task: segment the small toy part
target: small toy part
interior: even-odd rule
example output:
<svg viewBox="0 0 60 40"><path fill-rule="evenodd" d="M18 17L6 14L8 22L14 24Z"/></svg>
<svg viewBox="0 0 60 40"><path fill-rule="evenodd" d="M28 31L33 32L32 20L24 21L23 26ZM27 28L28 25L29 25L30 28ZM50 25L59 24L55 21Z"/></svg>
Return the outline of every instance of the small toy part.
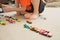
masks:
<svg viewBox="0 0 60 40"><path fill-rule="evenodd" d="M10 16L4 16L7 18L13 18Z"/></svg>
<svg viewBox="0 0 60 40"><path fill-rule="evenodd" d="M10 18L14 20L15 20L17 19L11 16L5 16L6 18Z"/></svg>
<svg viewBox="0 0 60 40"><path fill-rule="evenodd" d="M15 20L17 19L11 16L10 19L11 17L14 21Z"/></svg>
<svg viewBox="0 0 60 40"><path fill-rule="evenodd" d="M10 16L8 16L8 18L13 18Z"/></svg>
<svg viewBox="0 0 60 40"><path fill-rule="evenodd" d="M29 28L31 27L26 24L24 24L24 28L31 29Z"/></svg>
<svg viewBox="0 0 60 40"><path fill-rule="evenodd" d="M34 32L38 33L38 28L36 27L30 27L30 30L34 31Z"/></svg>
<svg viewBox="0 0 60 40"><path fill-rule="evenodd" d="M42 29L38 32L41 34L48 37L52 37L52 33L48 31L46 31Z"/></svg>
<svg viewBox="0 0 60 40"><path fill-rule="evenodd" d="M47 35L48 37L52 37L52 33L50 31Z"/></svg>
<svg viewBox="0 0 60 40"><path fill-rule="evenodd" d="M18 19L15 21L20 22L21 22L21 19Z"/></svg>
<svg viewBox="0 0 60 40"><path fill-rule="evenodd" d="M38 31L40 32L38 33L42 34L46 31L42 29Z"/></svg>
<svg viewBox="0 0 60 40"><path fill-rule="evenodd" d="M6 20L11 23L15 23L15 20L8 18Z"/></svg>
<svg viewBox="0 0 60 40"><path fill-rule="evenodd" d="M0 21L1 26L2 25L6 25L6 22L1 20Z"/></svg>
<svg viewBox="0 0 60 40"><path fill-rule="evenodd" d="M7 18L10 16L3 16Z"/></svg>
<svg viewBox="0 0 60 40"><path fill-rule="evenodd" d="M6 25L6 22L1 22L0 24L2 25Z"/></svg>
<svg viewBox="0 0 60 40"><path fill-rule="evenodd" d="M30 24L32 24L32 21L30 20L25 21Z"/></svg>

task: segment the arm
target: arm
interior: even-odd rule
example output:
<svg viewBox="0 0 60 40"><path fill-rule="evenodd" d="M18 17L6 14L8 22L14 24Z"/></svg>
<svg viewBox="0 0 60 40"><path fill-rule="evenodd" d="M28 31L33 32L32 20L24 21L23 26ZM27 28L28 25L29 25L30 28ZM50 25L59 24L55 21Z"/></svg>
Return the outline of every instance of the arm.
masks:
<svg viewBox="0 0 60 40"><path fill-rule="evenodd" d="M19 5L17 1L18 0L15 0L15 6L18 7L19 7Z"/></svg>
<svg viewBox="0 0 60 40"><path fill-rule="evenodd" d="M15 0L15 6L17 7L12 8L11 6L3 4L1 5L3 6L5 11L7 12L12 11L25 11L26 9L26 7L19 8L19 4L18 4L17 0Z"/></svg>

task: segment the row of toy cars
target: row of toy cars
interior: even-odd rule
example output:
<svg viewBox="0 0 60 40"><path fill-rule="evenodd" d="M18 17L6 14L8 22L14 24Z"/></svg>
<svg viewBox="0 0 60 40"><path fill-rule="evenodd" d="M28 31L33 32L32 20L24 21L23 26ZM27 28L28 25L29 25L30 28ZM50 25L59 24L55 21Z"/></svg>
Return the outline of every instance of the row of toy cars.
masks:
<svg viewBox="0 0 60 40"><path fill-rule="evenodd" d="M43 29L32 26L30 26L26 24L24 24L24 28L26 28L31 30L35 32L48 37L52 37L52 33L49 31L47 31Z"/></svg>
<svg viewBox="0 0 60 40"><path fill-rule="evenodd" d="M18 19L12 16L4 16L6 17L6 21L10 22L11 23L15 23L17 20L17 22L21 22L21 19Z"/></svg>
<svg viewBox="0 0 60 40"><path fill-rule="evenodd" d="M0 24L2 25L6 25L7 22L6 21L10 22L8 23L15 23L17 20L17 22L21 22L21 19L18 19L12 16L8 16L0 15ZM3 20L4 20L4 21L3 22Z"/></svg>

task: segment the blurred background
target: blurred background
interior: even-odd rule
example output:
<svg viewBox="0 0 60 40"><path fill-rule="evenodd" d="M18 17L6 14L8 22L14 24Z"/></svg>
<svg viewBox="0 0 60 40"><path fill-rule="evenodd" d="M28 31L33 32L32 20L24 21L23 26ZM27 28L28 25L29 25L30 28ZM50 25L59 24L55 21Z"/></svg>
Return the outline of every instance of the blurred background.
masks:
<svg viewBox="0 0 60 40"><path fill-rule="evenodd" d="M47 1L47 5L45 6L50 7L60 7L60 0L45 0Z"/></svg>
<svg viewBox="0 0 60 40"><path fill-rule="evenodd" d="M45 0L47 3L46 7L60 7L60 0ZM0 2L5 3L6 4L10 2L14 3L14 0L0 0Z"/></svg>

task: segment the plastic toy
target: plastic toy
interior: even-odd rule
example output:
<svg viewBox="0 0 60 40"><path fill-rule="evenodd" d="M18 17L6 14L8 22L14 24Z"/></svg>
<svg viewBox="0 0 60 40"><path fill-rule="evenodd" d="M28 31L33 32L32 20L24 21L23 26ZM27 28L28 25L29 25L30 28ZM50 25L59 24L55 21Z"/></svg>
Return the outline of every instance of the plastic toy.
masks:
<svg viewBox="0 0 60 40"><path fill-rule="evenodd" d="M8 18L12 18L11 19L15 20L17 19L11 16Z"/></svg>
<svg viewBox="0 0 60 40"><path fill-rule="evenodd" d="M9 18L6 19L6 20L11 23L14 23L16 21Z"/></svg>
<svg viewBox="0 0 60 40"><path fill-rule="evenodd" d="M6 22L1 20L0 21L1 26L2 25L6 25Z"/></svg>
<svg viewBox="0 0 60 40"><path fill-rule="evenodd" d="M10 16L4 16L7 18L13 18Z"/></svg>
<svg viewBox="0 0 60 40"><path fill-rule="evenodd" d="M13 20L18 20L16 18L12 17Z"/></svg>
<svg viewBox="0 0 60 40"><path fill-rule="evenodd" d="M14 20L15 20L15 18L11 16L5 16L6 18L10 18Z"/></svg>
<svg viewBox="0 0 60 40"><path fill-rule="evenodd" d="M21 22L23 20L20 19L16 19L17 22Z"/></svg>
<svg viewBox="0 0 60 40"><path fill-rule="evenodd" d="M3 16L7 18L10 16Z"/></svg>
<svg viewBox="0 0 60 40"><path fill-rule="evenodd" d="M40 34L48 37L52 37L52 33L48 31L42 29L36 28L38 27L29 26L26 24L25 23L24 28L26 28L36 32Z"/></svg>
<svg viewBox="0 0 60 40"><path fill-rule="evenodd" d="M25 21L30 24L32 24L32 21L30 20Z"/></svg>
<svg viewBox="0 0 60 40"><path fill-rule="evenodd" d="M38 33L38 28L34 27L30 27L30 31L31 30L35 32Z"/></svg>
<svg viewBox="0 0 60 40"><path fill-rule="evenodd" d="M41 34L45 36L50 37L52 36L52 33L48 31L41 29L40 28L39 34Z"/></svg>
<svg viewBox="0 0 60 40"><path fill-rule="evenodd" d="M6 22L4 21L2 22L0 22L1 25L6 25Z"/></svg>
<svg viewBox="0 0 60 40"><path fill-rule="evenodd" d="M9 22L13 23L14 20L18 22L21 22L21 19L17 19L11 16L4 16L9 19L6 19L10 21ZM12 20L11 21L11 19L12 19Z"/></svg>
<svg viewBox="0 0 60 40"><path fill-rule="evenodd" d="M31 29L29 28L31 27L26 24L24 24L24 28Z"/></svg>

